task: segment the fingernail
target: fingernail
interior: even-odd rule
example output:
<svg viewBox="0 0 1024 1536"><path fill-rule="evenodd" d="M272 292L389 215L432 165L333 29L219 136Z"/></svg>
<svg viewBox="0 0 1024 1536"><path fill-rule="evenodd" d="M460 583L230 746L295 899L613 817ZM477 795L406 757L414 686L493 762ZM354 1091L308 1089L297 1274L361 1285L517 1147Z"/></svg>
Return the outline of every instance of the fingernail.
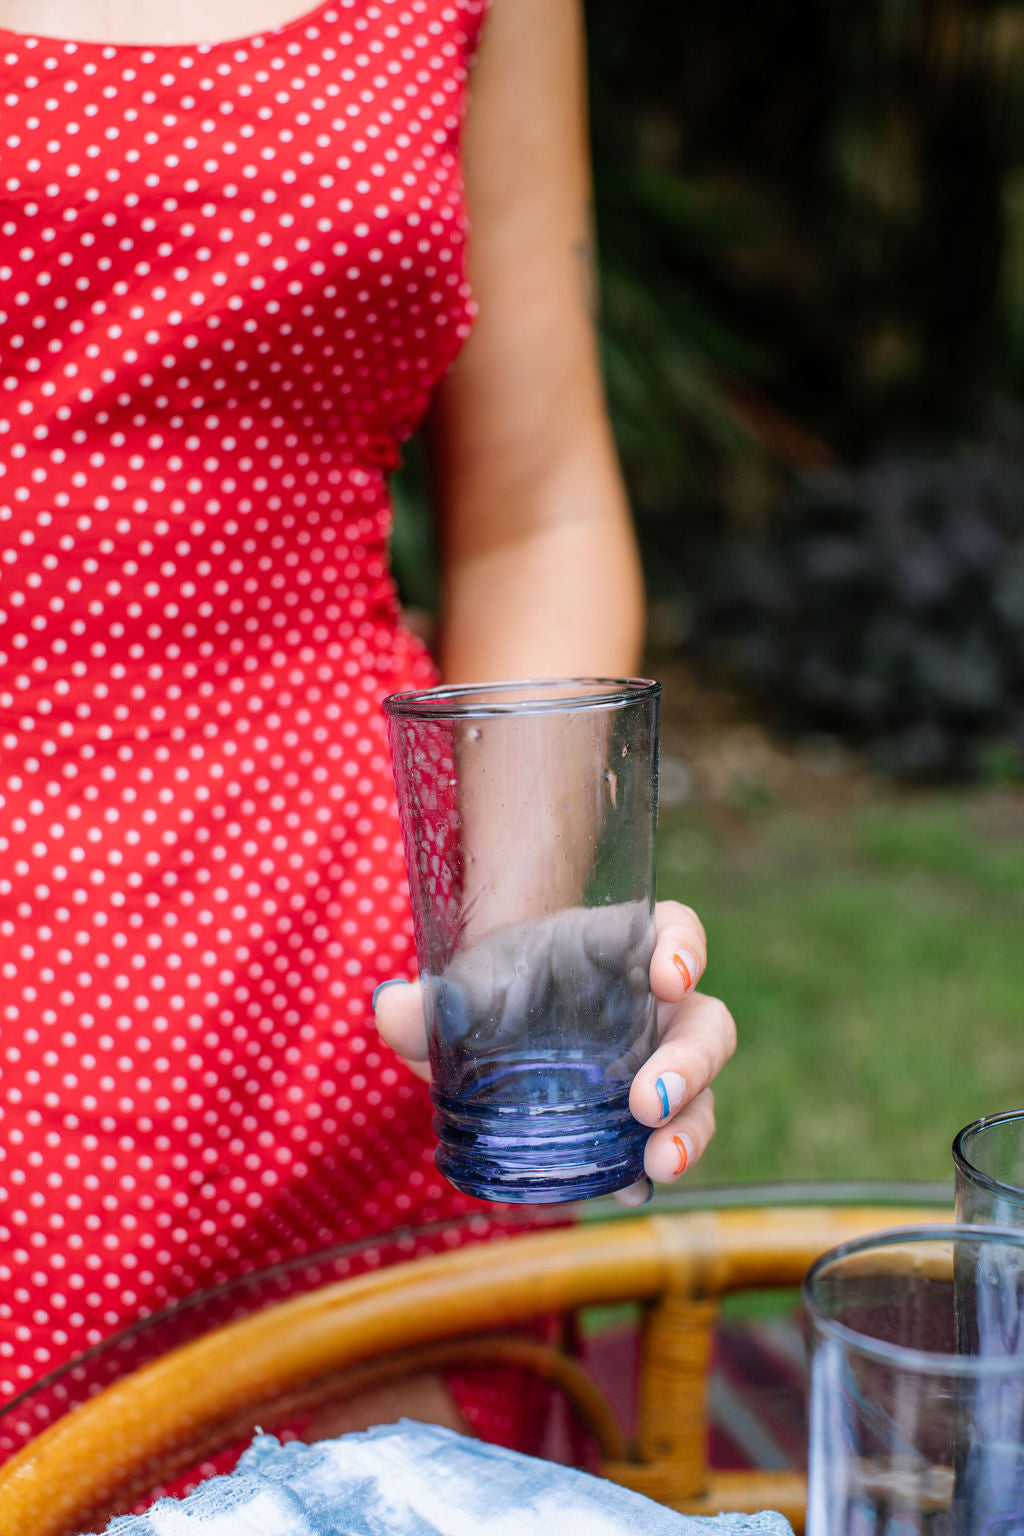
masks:
<svg viewBox="0 0 1024 1536"><path fill-rule="evenodd" d="M655 1087L661 1106L661 1119L666 1119L680 1106L684 1099L686 1090L686 1081L680 1074L669 1071L656 1078Z"/></svg>
<svg viewBox="0 0 1024 1536"><path fill-rule="evenodd" d="M371 1009L375 1012L379 994L386 988L397 985L407 985L407 982L402 978L392 978L379 983L372 994L371 1003Z"/></svg>
<svg viewBox="0 0 1024 1536"><path fill-rule="evenodd" d="M671 1175L675 1178L685 1172L693 1156L694 1149L692 1140L686 1132L681 1132L672 1136L672 1141L675 1147L678 1158L678 1164Z"/></svg>
<svg viewBox="0 0 1024 1536"><path fill-rule="evenodd" d="M698 963L695 957L689 952L685 950L678 950L673 955L672 960L684 983L687 990L693 987L698 975Z"/></svg>
<svg viewBox="0 0 1024 1536"><path fill-rule="evenodd" d="M653 1196L653 1186L650 1179L645 1175L634 1183L622 1190L616 1192L615 1198L619 1203L628 1208L636 1208L641 1207L649 1203Z"/></svg>

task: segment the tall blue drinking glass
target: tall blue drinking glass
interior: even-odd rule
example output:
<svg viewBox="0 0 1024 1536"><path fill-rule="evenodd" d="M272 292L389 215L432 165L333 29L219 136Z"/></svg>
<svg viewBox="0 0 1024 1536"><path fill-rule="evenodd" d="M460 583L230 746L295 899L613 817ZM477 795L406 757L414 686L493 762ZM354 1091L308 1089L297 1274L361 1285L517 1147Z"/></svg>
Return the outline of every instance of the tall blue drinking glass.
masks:
<svg viewBox="0 0 1024 1536"><path fill-rule="evenodd" d="M624 1188L641 1176L647 1131L628 1111L629 1082L655 1045L656 1025L648 974L654 934L659 685L647 680L555 679L445 688L394 695L384 701L409 879L430 1051L437 1168L459 1189L485 1199L533 1204L575 1200Z"/></svg>

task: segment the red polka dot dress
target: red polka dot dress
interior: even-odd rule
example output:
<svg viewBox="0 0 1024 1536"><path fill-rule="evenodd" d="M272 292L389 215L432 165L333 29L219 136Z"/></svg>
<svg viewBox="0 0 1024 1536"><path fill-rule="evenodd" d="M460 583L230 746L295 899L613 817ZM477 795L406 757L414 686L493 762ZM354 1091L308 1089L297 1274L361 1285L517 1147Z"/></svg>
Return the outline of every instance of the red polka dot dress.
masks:
<svg viewBox="0 0 1024 1536"><path fill-rule="evenodd" d="M0 33L0 1275L0 1400L132 1319L197 1288L292 1255L470 1209L434 1172L426 1090L375 1041L369 999L378 980L414 971L408 903L380 698L434 679L426 654L402 627L388 565L388 473L470 326L459 149L468 68L485 0L329 0L290 25L242 40L199 46L105 46Z"/></svg>

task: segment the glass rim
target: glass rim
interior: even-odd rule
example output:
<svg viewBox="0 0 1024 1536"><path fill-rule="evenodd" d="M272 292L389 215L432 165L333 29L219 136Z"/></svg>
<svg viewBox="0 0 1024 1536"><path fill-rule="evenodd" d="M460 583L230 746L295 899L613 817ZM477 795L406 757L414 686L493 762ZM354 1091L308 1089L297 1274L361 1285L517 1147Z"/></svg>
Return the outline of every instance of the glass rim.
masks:
<svg viewBox="0 0 1024 1536"><path fill-rule="evenodd" d="M966 1223L945 1222L894 1228L866 1234L838 1245L819 1256L808 1269L801 1287L802 1300L809 1321L822 1337L856 1351L859 1355L926 1375L975 1377L1012 1375L1024 1377L1024 1353L1004 1356L981 1356L926 1350L907 1345L882 1341L865 1332L824 1315L813 1297L813 1287L825 1269L851 1256L910 1243L947 1244L966 1239L997 1240L1024 1253L1024 1229Z"/></svg>
<svg viewBox="0 0 1024 1536"><path fill-rule="evenodd" d="M952 1143L952 1155L956 1169L977 1184L990 1192L1011 1198L1018 1204L1024 1204L1024 1187L1007 1183L988 1173L972 1162L967 1152L967 1142L991 1127L1019 1120L1024 1128L1024 1108L981 1117L960 1129Z"/></svg>
<svg viewBox="0 0 1024 1536"><path fill-rule="evenodd" d="M427 689L398 692L383 698L382 707L389 718L442 719L472 719L518 714L556 713L571 708L575 710L602 709L656 698L662 690L659 682L641 677L561 677L512 679L474 684L443 685ZM541 691L549 695L527 700L507 697L528 690Z"/></svg>

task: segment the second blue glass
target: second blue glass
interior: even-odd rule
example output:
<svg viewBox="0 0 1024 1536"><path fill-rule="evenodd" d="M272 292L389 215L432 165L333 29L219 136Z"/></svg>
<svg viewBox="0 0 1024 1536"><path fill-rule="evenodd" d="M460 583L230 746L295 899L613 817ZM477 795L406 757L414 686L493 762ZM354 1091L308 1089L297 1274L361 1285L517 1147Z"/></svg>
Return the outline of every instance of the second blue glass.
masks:
<svg viewBox="0 0 1024 1536"><path fill-rule="evenodd" d="M1024 1109L1017 1109L979 1119L963 1128L954 1139L953 1148L956 1182L956 1212L958 1221L1024 1228Z"/></svg>
<svg viewBox="0 0 1024 1536"><path fill-rule="evenodd" d="M457 1188L486 1199L532 1204L574 1200L624 1188L641 1176L647 1131L627 1109L630 1080L655 1045L656 1025L648 978L654 930L659 685L646 680L558 679L432 690L393 696L385 702L410 883L430 1046L438 1168Z"/></svg>

